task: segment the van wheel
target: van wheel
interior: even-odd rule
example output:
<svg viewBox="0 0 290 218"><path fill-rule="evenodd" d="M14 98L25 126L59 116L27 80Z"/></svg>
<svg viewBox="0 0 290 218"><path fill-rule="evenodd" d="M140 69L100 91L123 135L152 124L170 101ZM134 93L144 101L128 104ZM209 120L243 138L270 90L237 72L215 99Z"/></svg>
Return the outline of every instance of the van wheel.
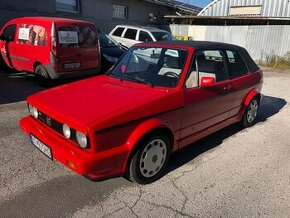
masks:
<svg viewBox="0 0 290 218"><path fill-rule="evenodd" d="M35 74L37 78L38 82L40 86L47 87L51 85L51 80L46 69L43 65L38 65L35 69Z"/></svg>
<svg viewBox="0 0 290 218"><path fill-rule="evenodd" d="M151 183L159 179L163 174L166 168L168 162L170 151L170 142L167 136L163 133L159 133L150 136L143 140L139 144L140 148L136 151L130 161L127 174L128 179L134 182L141 184L146 184Z"/></svg>
<svg viewBox="0 0 290 218"><path fill-rule="evenodd" d="M241 122L242 127L246 128L249 127L253 126L256 123L260 102L258 97L254 97L250 102L245 111L242 119Z"/></svg>

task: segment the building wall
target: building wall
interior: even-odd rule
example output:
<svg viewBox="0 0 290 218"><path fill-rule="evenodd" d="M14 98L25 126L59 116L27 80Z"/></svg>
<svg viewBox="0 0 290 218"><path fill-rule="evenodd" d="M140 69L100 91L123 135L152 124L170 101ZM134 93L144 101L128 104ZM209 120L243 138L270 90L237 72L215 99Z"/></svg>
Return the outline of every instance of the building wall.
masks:
<svg viewBox="0 0 290 218"><path fill-rule="evenodd" d="M262 5L261 16L270 17L290 17L290 1L288 0L215 0L207 6L200 12L198 16L228 16L229 12L229 8L233 6L239 6Z"/></svg>
<svg viewBox="0 0 290 218"><path fill-rule="evenodd" d="M246 48L254 59L264 61L269 57L276 56L281 56L281 57L289 55L290 51L290 30L289 26L285 25L251 26L205 26L183 25L170 25L171 30L173 34L180 35L187 35L192 36L194 40L198 40L215 41L235 44Z"/></svg>
<svg viewBox="0 0 290 218"><path fill-rule="evenodd" d="M81 13L59 12L55 10L55 0L0 0L0 12L1 16L0 23L0 27L7 22L7 21L16 17L27 16L53 16L75 18L89 20L95 22L98 27L103 31L108 32L117 24L147 25L153 26L165 29L169 29L168 26L163 19L159 19L156 21L149 21L149 12L156 12L159 17L163 15L173 14L173 10L167 7L147 2L132 0L82 0L81 5ZM128 7L128 19L117 19L112 17L113 4L123 5Z"/></svg>

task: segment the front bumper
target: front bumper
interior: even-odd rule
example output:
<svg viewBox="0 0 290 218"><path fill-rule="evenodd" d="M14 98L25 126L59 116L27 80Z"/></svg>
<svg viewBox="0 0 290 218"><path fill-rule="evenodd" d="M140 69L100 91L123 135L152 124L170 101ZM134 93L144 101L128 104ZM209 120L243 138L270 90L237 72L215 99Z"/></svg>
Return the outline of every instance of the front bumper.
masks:
<svg viewBox="0 0 290 218"><path fill-rule="evenodd" d="M81 149L75 145L71 142L60 136L48 127L33 118L33 117L29 116L20 120L20 125L22 129L28 136L32 134L51 149L53 158L57 160L61 163L75 172L79 174L87 177L94 180L97 180L122 174L124 173L126 161L128 156L129 152L128 148L124 145L116 148L105 151L94 153L90 153ZM74 164L77 167L71 167L71 163L70 165L69 162Z"/></svg>

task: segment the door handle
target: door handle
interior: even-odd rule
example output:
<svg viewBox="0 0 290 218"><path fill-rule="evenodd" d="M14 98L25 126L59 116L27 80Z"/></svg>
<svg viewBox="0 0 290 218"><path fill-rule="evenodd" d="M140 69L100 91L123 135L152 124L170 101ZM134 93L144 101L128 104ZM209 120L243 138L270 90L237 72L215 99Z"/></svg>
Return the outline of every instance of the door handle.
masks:
<svg viewBox="0 0 290 218"><path fill-rule="evenodd" d="M232 85L228 84L230 85L225 85L227 86L223 87L223 90L228 90L229 91L232 87Z"/></svg>

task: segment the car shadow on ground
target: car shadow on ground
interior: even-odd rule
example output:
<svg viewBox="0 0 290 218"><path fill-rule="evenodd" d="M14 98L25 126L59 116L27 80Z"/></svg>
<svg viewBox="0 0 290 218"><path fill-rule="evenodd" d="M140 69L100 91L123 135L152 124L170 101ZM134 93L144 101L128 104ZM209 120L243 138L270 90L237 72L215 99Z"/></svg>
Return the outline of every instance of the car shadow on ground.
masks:
<svg viewBox="0 0 290 218"><path fill-rule="evenodd" d="M239 123L236 123L225 128L190 145L185 148L178 151L172 155L168 164L167 170L166 174L190 162L200 155L213 149L222 144L224 140L243 130ZM287 103L285 99L274 97L268 96L264 96L261 102L260 108L259 110L258 119L257 123L265 122L269 118L273 116L279 112Z"/></svg>
<svg viewBox="0 0 290 218"><path fill-rule="evenodd" d="M1 67L3 68L0 71L0 105L3 104L12 103L21 101L25 100L28 96L39 91L44 90L44 88L39 86L34 76L35 75L24 73L26 72L18 72L11 69Z"/></svg>
<svg viewBox="0 0 290 218"><path fill-rule="evenodd" d="M37 79L34 74L30 74L25 72L20 72L6 67L0 64L0 105L5 104L18 102L26 100L27 97L33 94L46 89L55 87L60 85L69 83L73 81L83 79L87 77L70 80L60 80L54 81L47 86L43 87L39 85Z"/></svg>

